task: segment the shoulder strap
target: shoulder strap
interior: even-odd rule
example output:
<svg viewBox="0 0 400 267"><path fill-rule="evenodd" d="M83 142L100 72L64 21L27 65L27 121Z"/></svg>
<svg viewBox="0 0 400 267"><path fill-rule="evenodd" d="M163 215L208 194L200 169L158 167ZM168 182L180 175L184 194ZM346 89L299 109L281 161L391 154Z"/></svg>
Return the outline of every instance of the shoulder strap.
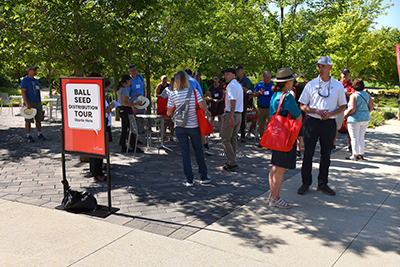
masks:
<svg viewBox="0 0 400 267"><path fill-rule="evenodd" d="M287 94L287 92L283 92L285 93L282 93L279 104L276 114L277 115L279 115L281 107L285 98ZM289 111L287 117L289 119L291 119L291 115Z"/></svg>
<svg viewBox="0 0 400 267"><path fill-rule="evenodd" d="M193 92L195 96L196 110L199 109L198 104L197 97L195 89L193 89Z"/></svg>
<svg viewBox="0 0 400 267"><path fill-rule="evenodd" d="M360 95L366 103L368 108L368 101L364 98L360 92L355 92L357 93L355 94L359 93L357 94Z"/></svg>

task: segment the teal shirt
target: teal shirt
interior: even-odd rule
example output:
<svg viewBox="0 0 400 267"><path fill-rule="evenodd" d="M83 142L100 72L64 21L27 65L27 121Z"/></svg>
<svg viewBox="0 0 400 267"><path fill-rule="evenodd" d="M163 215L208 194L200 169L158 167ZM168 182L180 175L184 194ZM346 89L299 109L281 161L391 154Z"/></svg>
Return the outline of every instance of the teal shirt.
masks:
<svg viewBox="0 0 400 267"><path fill-rule="evenodd" d="M279 114L285 117L287 116L288 112L291 114L292 118L296 118L300 116L301 112L296 102L294 96L289 93L287 93L281 107L280 113ZM271 98L270 105L270 117L276 114L279 104L282 93L283 92L274 92L274 93Z"/></svg>
<svg viewBox="0 0 400 267"><path fill-rule="evenodd" d="M370 97L368 93L364 91L356 91L358 92L352 94L355 96L356 102L356 111L352 114L348 116L347 121L348 122L358 122L369 121L370 119L370 115L368 105L369 99Z"/></svg>

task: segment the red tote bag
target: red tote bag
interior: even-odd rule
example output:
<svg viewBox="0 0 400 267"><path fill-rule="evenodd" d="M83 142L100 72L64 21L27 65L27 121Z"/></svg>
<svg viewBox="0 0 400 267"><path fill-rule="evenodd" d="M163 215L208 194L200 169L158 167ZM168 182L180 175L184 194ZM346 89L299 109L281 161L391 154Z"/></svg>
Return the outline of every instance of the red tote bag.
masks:
<svg viewBox="0 0 400 267"><path fill-rule="evenodd" d="M281 97L279 105L276 114L272 116L262 137L260 141L261 146L268 149L279 151L287 152L291 150L301 128L302 122L296 120L292 120L289 112L287 117L280 116L279 114L282 104L287 93L283 93Z"/></svg>
<svg viewBox="0 0 400 267"><path fill-rule="evenodd" d="M196 106L196 110L197 114L199 127L200 129L201 135L208 135L214 132L214 128L212 124L209 122L205 116L204 111L203 109L199 109L196 92L193 89L195 97Z"/></svg>
<svg viewBox="0 0 400 267"><path fill-rule="evenodd" d="M167 111L167 108L168 98L157 98L157 114L160 115L165 115Z"/></svg>

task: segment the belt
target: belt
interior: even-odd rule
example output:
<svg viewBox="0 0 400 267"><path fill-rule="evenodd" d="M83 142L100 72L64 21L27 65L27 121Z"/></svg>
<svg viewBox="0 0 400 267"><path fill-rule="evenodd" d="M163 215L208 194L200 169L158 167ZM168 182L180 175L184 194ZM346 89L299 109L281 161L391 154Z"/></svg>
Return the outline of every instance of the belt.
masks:
<svg viewBox="0 0 400 267"><path fill-rule="evenodd" d="M316 118L311 116L307 116L307 118L314 119L315 120L319 120L323 121L323 119L321 118ZM335 120L335 118L328 118L330 119L326 119L329 120Z"/></svg>
<svg viewBox="0 0 400 267"><path fill-rule="evenodd" d="M236 113L241 114L243 112L233 112ZM225 111L225 113L230 113L230 111Z"/></svg>

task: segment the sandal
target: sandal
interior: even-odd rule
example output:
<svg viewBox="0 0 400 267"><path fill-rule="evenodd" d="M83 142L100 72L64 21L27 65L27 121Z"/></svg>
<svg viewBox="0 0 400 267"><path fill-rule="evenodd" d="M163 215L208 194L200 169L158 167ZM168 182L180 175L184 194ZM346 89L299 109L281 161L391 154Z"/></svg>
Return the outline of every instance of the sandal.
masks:
<svg viewBox="0 0 400 267"><path fill-rule="evenodd" d="M287 203L284 199L280 198L277 200L276 201L273 197L269 197L268 199L269 203L270 206L286 209L290 209L291 207L291 205Z"/></svg>

